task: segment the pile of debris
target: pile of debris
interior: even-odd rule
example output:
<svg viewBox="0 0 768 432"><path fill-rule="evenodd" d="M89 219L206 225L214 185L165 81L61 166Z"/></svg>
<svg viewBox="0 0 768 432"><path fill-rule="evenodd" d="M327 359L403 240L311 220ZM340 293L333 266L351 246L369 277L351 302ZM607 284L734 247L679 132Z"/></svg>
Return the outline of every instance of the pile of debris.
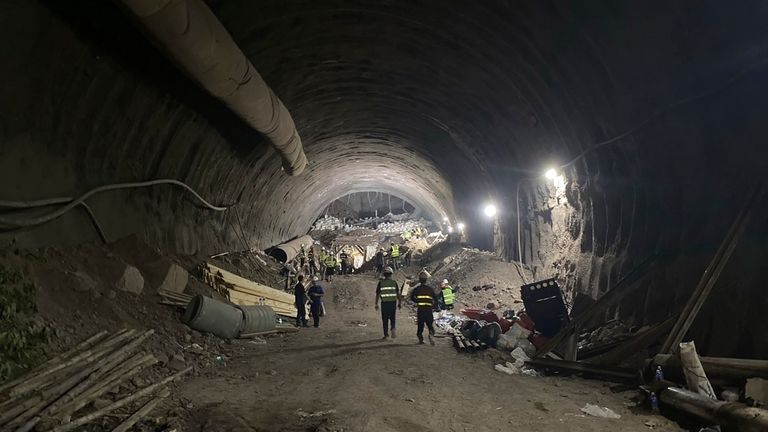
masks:
<svg viewBox="0 0 768 432"><path fill-rule="evenodd" d="M412 219L408 213L398 215L388 214L382 217L372 217L347 221L346 223L337 217L327 215L319 219L313 224L312 231L337 231L352 232L363 228L367 228L379 234L395 234L399 235L407 231L414 232L418 231L425 232L434 224L422 218Z"/></svg>
<svg viewBox="0 0 768 432"><path fill-rule="evenodd" d="M141 348L146 339L153 334L152 330L141 332L133 330L124 330L110 335L105 331L100 332L67 351L51 359L22 377L0 387L0 425L3 430L27 431L32 430L61 432L70 431L143 401L139 408L130 408L126 418L111 430L121 432L129 430L156 407L161 400L169 395L166 386L192 369L186 368L166 377L154 377L151 384L116 394L115 400L107 399L110 393L131 387L129 380L158 362L153 355L142 352Z"/></svg>
<svg viewBox="0 0 768 432"><path fill-rule="evenodd" d="M684 413L696 419L702 426L719 425L729 430L748 431L768 431L768 411L757 407L768 402L768 360L699 357L693 342L683 341L734 250L748 220L755 198L761 189L757 188L752 198L747 201L683 309L666 320L636 329L615 321L604 321L609 310L643 287L647 275L652 275L659 257L650 256L629 272L593 304L571 317L564 310L564 306L550 302L549 306L540 300L529 304L525 295L542 291L548 300L562 296L553 280L537 282L523 288L523 299L538 331L542 330L544 338L534 342L538 352L526 364L558 374L572 373L637 384L652 410L659 410L660 403L666 409ZM542 327L540 320L549 321Z"/></svg>

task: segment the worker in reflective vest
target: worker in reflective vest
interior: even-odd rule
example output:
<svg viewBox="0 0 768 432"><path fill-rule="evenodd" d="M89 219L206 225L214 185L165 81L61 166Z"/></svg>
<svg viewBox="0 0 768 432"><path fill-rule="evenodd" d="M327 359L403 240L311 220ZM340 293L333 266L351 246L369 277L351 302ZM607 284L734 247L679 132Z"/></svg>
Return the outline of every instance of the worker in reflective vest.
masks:
<svg viewBox="0 0 768 432"><path fill-rule="evenodd" d="M333 253L329 252L326 256L325 263L325 280L329 282L332 281L332 278L335 273L337 262Z"/></svg>
<svg viewBox="0 0 768 432"><path fill-rule="evenodd" d="M454 307L454 292L452 287L448 283L448 279L443 279L441 285L441 296L443 307L443 309L448 310L452 310Z"/></svg>
<svg viewBox="0 0 768 432"><path fill-rule="evenodd" d="M321 250L318 256L319 269L320 277L324 279L325 271L325 261L327 257L326 247L321 247Z"/></svg>
<svg viewBox="0 0 768 432"><path fill-rule="evenodd" d="M383 339L387 339L391 334L392 339L396 338L396 310L402 308L402 301L401 290L398 286L398 283L392 278L393 270L390 266L383 269L383 278L379 282L376 289L375 304L375 309L379 310L379 303L381 303L381 312L384 336Z"/></svg>
<svg viewBox="0 0 768 432"><path fill-rule="evenodd" d="M397 244L392 243L390 249L390 257L392 262L392 266L395 271L399 269L400 253L400 248L398 244Z"/></svg>
<svg viewBox="0 0 768 432"><path fill-rule="evenodd" d="M430 275L424 268L419 274L419 285L413 288L410 298L417 306L417 337L420 344L424 344L423 335L422 336L425 325L428 329L428 336L431 345L435 346L434 338L435 332L433 324L434 323L433 310L437 303L436 294L432 287L428 286L426 283Z"/></svg>

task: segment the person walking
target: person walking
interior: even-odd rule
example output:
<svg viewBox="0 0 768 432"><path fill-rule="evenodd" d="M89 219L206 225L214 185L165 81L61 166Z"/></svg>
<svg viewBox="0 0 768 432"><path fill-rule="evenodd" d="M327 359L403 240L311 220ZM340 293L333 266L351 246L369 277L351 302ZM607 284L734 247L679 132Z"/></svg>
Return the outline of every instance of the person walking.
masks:
<svg viewBox="0 0 768 432"><path fill-rule="evenodd" d="M315 276L312 280L311 286L307 292L310 302L310 313L313 319L313 327L318 328L320 323L320 319L322 312L322 298L324 294L324 291L322 287L319 283L319 278Z"/></svg>
<svg viewBox="0 0 768 432"><path fill-rule="evenodd" d="M411 290L410 299L417 305L417 337L420 344L424 344L423 333L425 325L428 330L428 337L431 345L435 346L434 338L435 332L433 324L434 320L433 314L433 310L437 302L436 295L432 287L428 286L426 283L430 275L424 268L419 274L419 284Z"/></svg>
<svg viewBox="0 0 768 432"><path fill-rule="evenodd" d="M308 327L307 320L306 312L307 294L304 285L303 286L304 276L300 274L297 278L297 282L294 287L295 303L297 309L296 326Z"/></svg>
<svg viewBox="0 0 768 432"><path fill-rule="evenodd" d="M381 309L381 313L383 329L383 339L387 339L390 335L393 339L396 338L396 311L402 307L402 299L401 292L396 281L392 278L393 270L390 266L383 269L383 278L379 282L376 289L375 302L375 310Z"/></svg>
<svg viewBox="0 0 768 432"><path fill-rule="evenodd" d="M454 310L454 301L455 297L453 288L448 284L448 279L443 279L441 285L441 292L440 294L443 307L444 310Z"/></svg>
<svg viewBox="0 0 768 432"><path fill-rule="evenodd" d="M379 275L382 274L384 267L385 263L384 252L384 248L380 248L378 252L377 252L375 256L376 270Z"/></svg>

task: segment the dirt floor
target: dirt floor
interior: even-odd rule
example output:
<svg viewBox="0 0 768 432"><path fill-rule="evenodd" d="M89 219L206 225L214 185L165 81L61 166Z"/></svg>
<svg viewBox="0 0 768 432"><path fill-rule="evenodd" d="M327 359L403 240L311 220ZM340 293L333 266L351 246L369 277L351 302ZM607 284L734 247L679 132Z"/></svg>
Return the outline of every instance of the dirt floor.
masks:
<svg viewBox="0 0 768 432"><path fill-rule="evenodd" d="M398 313L398 339L381 341L380 314L374 310L375 275L369 273L338 278L325 286L327 314L319 328L301 329L298 333L253 340L227 341L195 332L181 323L181 310L161 304L150 276L140 293L121 291L117 281L128 265L135 265L148 277L158 261L169 260L135 239L112 245L85 245L68 249L49 249L31 252L8 250L0 254L0 266L22 269L26 279L35 285L39 317L53 332L42 357L50 357L102 329L114 331L125 327L156 330L143 348L157 357L159 364L109 394L107 403L191 365L194 371L184 380L172 385L172 394L134 430L146 431L486 431L515 430L536 431L673 431L681 429L663 417L650 415L645 407L635 405L636 391L601 382L576 378L508 376L494 370L494 364L512 360L508 353L491 349L477 354L457 354L448 338L437 338L437 346L416 345L414 319L408 307ZM472 265L443 265L467 286L474 286L489 276L486 264L503 267L490 276L502 281L512 264L493 261L473 253ZM468 290L457 293L459 303L475 307L499 295L508 296L511 305L515 297L508 291L498 295L490 290ZM134 410L134 406L87 426L83 431L108 431ZM611 408L622 416L619 420L590 417L579 411L587 402ZM212 294L191 272L185 292ZM419 270L415 265L395 275L400 281ZM191 271L195 258L173 259ZM435 255L434 263L444 259Z"/></svg>
<svg viewBox="0 0 768 432"><path fill-rule="evenodd" d="M323 318L320 328L304 328L297 334L267 338L267 344L248 342L230 356L227 362L209 373L183 382L179 389L183 404L191 413L184 430L217 431L495 431L508 430L545 431L616 431L681 430L662 417L652 415L633 401L636 391L613 392L611 384L574 378L507 376L494 370L493 366L503 354L495 349L477 354L457 354L447 338L437 338L437 346L417 345L413 315L404 308L398 315L398 339L382 341L379 314L374 309L375 277L367 274L338 278L326 286L327 317ZM580 410L587 403L609 407L621 415L622 419L608 419L585 416Z"/></svg>

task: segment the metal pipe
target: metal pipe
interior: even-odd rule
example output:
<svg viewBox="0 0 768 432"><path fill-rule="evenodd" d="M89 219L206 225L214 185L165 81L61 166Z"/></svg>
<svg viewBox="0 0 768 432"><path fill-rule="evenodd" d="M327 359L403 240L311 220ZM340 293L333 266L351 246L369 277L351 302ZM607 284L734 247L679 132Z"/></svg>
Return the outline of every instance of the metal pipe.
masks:
<svg viewBox="0 0 768 432"><path fill-rule="evenodd" d="M177 64L182 70L212 95L220 100L252 127L267 137L281 157L283 169L290 175L299 175L308 163L301 141L292 118L286 107L268 86L222 24L202 0L120 0L133 13L142 26Z"/></svg>
<svg viewBox="0 0 768 432"><path fill-rule="evenodd" d="M661 402L695 416L703 420L717 423L723 426L732 428L741 432L758 432L768 430L768 411L736 402L726 402L713 399L682 389L670 387L661 392Z"/></svg>
<svg viewBox="0 0 768 432"><path fill-rule="evenodd" d="M276 259L278 261L284 263L292 260L298 255L302 244L307 248L311 247L314 242L311 236L306 235L276 246L269 251L269 255Z"/></svg>

